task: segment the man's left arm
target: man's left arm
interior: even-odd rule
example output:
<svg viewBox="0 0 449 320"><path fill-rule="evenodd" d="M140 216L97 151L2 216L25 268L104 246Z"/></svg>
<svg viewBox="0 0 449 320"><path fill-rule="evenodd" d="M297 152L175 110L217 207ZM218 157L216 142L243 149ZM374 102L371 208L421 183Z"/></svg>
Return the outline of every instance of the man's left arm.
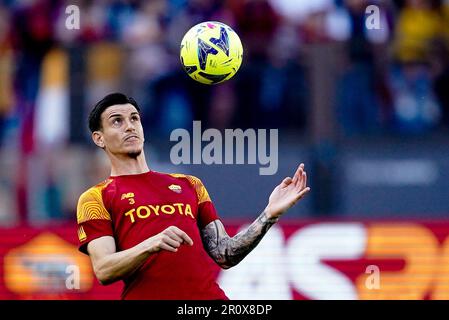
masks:
<svg viewBox="0 0 449 320"><path fill-rule="evenodd" d="M277 222L281 215L291 207L311 190L307 185L307 177L303 163L298 168L293 178L287 177L275 188L269 198L268 206L265 209L251 225L231 238L227 233L221 221L217 219L206 225L201 231L202 238L205 249L215 262L223 268L227 269L237 264L255 248L273 224Z"/></svg>

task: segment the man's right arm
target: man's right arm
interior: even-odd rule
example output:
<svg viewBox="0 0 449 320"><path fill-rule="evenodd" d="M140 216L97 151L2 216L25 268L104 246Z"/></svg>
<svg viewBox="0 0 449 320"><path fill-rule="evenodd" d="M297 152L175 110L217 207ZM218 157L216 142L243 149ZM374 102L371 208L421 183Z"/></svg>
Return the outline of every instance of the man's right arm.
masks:
<svg viewBox="0 0 449 320"><path fill-rule="evenodd" d="M193 246L193 241L185 232L174 226L171 226L160 233L143 241L135 246L126 250L117 252L114 238L110 236L106 236L100 237L89 242L87 250L91 259L94 271L97 278L101 284L106 285L127 277L139 269L149 256L161 250L176 252L181 244L186 243Z"/></svg>

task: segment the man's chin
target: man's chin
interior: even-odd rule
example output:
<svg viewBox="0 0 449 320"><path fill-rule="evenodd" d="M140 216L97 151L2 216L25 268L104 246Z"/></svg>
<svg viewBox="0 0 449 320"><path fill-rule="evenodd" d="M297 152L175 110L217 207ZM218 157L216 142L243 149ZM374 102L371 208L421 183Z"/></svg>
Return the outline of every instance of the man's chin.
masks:
<svg viewBox="0 0 449 320"><path fill-rule="evenodd" d="M142 149L137 149L139 150L133 150L128 152L127 154L130 158L134 158L135 159L139 156L141 155L142 151Z"/></svg>

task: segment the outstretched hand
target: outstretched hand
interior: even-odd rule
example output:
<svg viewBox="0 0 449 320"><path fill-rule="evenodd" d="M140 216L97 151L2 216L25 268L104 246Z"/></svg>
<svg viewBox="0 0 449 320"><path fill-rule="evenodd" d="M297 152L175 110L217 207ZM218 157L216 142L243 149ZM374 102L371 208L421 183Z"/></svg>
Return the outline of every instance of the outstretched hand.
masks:
<svg viewBox="0 0 449 320"><path fill-rule="evenodd" d="M269 198L269 202L265 210L268 218L276 218L280 216L291 207L298 201L306 194L311 190L307 185L307 175L304 169L304 165L305 164L301 163L295 173L293 178L289 177L285 178L279 185L275 187Z"/></svg>

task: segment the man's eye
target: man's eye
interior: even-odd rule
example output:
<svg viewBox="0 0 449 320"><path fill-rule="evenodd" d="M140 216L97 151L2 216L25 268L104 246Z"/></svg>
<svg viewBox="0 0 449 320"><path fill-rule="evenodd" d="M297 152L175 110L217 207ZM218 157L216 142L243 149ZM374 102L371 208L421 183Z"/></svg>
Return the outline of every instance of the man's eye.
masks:
<svg viewBox="0 0 449 320"><path fill-rule="evenodd" d="M134 121L139 121L140 120L138 116L133 116L131 119Z"/></svg>
<svg viewBox="0 0 449 320"><path fill-rule="evenodd" d="M120 118L116 118L113 120L113 124L120 124L121 123L121 119Z"/></svg>

